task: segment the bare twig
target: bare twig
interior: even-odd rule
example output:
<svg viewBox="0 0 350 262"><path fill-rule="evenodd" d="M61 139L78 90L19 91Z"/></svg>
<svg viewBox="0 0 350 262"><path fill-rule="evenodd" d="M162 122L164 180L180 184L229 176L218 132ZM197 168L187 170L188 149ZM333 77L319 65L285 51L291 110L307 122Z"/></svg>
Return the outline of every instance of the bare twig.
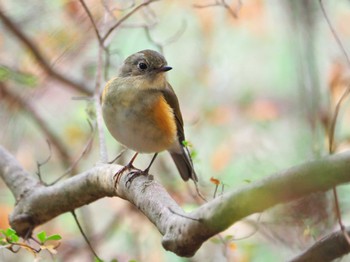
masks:
<svg viewBox="0 0 350 262"><path fill-rule="evenodd" d="M111 33L118 27L126 20L136 12L143 7L144 7L154 2L158 1L160 0L150 0L146 1L132 9L130 12L125 15L112 26L102 38L102 42L104 43Z"/></svg>
<svg viewBox="0 0 350 262"><path fill-rule="evenodd" d="M289 262L304 262L317 261L328 262L335 261L336 258L339 258L346 254L350 253L350 247L342 229L338 231L330 234L319 240L312 246L302 253L290 260ZM348 234L350 234L350 228L345 229ZM345 261L345 259L341 259L339 260Z"/></svg>
<svg viewBox="0 0 350 262"><path fill-rule="evenodd" d="M71 174L75 169L77 166L79 162L87 153L91 148L92 144L95 134L95 129L90 122L89 120L88 122L91 129L91 133L89 138L84 147L82 151L75 161L72 164L62 175L49 185L52 185L56 183L66 176Z"/></svg>
<svg viewBox="0 0 350 262"><path fill-rule="evenodd" d="M242 1L240 0L237 1L237 7L233 10L225 0L215 0L215 2L214 3L204 4L194 4L193 7L198 8L202 8L213 7L217 6L225 8L228 12L233 18L237 19L238 17L239 10L240 10L242 5Z"/></svg>
<svg viewBox="0 0 350 262"><path fill-rule="evenodd" d="M41 129L50 142L58 152L60 156L63 165L66 167L70 166L71 162L71 157L68 149L61 139L56 135L54 131L50 129L47 123L32 104L29 99L25 99L20 96L16 94L6 86L4 82L0 82L0 92L6 97L7 97L19 105L23 112L27 113L34 121L37 125L39 129Z"/></svg>
<svg viewBox="0 0 350 262"><path fill-rule="evenodd" d="M29 49L42 69L52 78L56 80L77 91L90 95L92 94L92 91L85 86L74 81L68 78L62 74L54 70L37 46L8 16L6 16L4 12L0 8L0 19L3 23L5 27L17 37L21 42L25 46Z"/></svg>
<svg viewBox="0 0 350 262"><path fill-rule="evenodd" d="M41 169L40 171L41 166L45 165L51 158L52 154L51 145L49 140L45 141L47 142L49 150L49 154L47 158L43 161L41 162L37 161L37 170L36 174L38 175L40 182L44 183L44 182L41 176Z"/></svg>
<svg viewBox="0 0 350 262"><path fill-rule="evenodd" d="M102 77L103 57L103 50L107 50L104 46L104 39L101 38L99 31L89 10L84 1L80 0L80 2L83 6L94 28L97 38L99 42L98 54L98 58L96 78L94 93L94 100L96 111L96 117L97 127L99 138L100 160L104 163L108 162L107 150L104 133L103 124L102 111L100 101L100 89Z"/></svg>
<svg viewBox="0 0 350 262"><path fill-rule="evenodd" d="M331 122L329 134L329 154L333 154L335 150L334 142L336 123L339 113L340 108L343 102L350 92L350 86L348 86L338 101L336 105L334 113ZM349 68L350 66L350 60L348 55L342 43L331 22L323 5L322 0L318 0L324 17L332 33L332 34L336 41L343 54L346 58ZM345 229L345 227L342 221L341 212L339 205L338 195L336 187L333 187L332 191L334 196L335 206L338 223L344 236L350 246L350 237L348 233Z"/></svg>
<svg viewBox="0 0 350 262"><path fill-rule="evenodd" d="M96 24L91 13L86 4L84 0L79 0L79 1L83 7L88 16L91 23L94 29L96 35L101 46L103 47L103 42L98 29Z"/></svg>
<svg viewBox="0 0 350 262"><path fill-rule="evenodd" d="M187 22L183 21L179 30L174 33L174 35L169 37L169 38L162 42L156 41L152 36L150 32L150 26L146 25L140 27L143 27L145 31L147 39L153 44L157 47L160 52L163 53L164 49L165 46L170 44L174 42L179 39L186 29L186 23Z"/></svg>
<svg viewBox="0 0 350 262"><path fill-rule="evenodd" d="M75 221L78 226L79 230L83 237L86 243L87 243L90 250L93 254L98 260L99 261L103 261L97 254L89 240L84 231L78 219L74 210L72 211L71 212Z"/></svg>

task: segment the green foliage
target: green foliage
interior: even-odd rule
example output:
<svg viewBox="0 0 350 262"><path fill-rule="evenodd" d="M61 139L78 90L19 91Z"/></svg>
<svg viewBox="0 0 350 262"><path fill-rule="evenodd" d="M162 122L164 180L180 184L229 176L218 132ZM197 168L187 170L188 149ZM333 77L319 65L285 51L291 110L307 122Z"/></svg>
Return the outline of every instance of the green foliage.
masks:
<svg viewBox="0 0 350 262"><path fill-rule="evenodd" d="M16 231L11 228L7 228L9 229L0 229L0 245L3 246L12 252L16 253L18 252L18 248L23 248L23 249L28 251L34 255L35 256L43 250L47 250L48 252L52 254L56 254L57 253L56 249L59 245L59 241L56 245L45 243L48 241L58 241L62 239L61 235L56 234L48 236L47 235L45 231L43 231L37 234L37 238L38 238L40 244L39 248L30 245L26 242L22 241L20 241L20 237L17 235ZM14 247L17 247L17 250L14 249Z"/></svg>
<svg viewBox="0 0 350 262"><path fill-rule="evenodd" d="M43 244L47 241L51 240L55 240L57 241L62 239L62 237L60 235L56 234L49 236L47 236L45 231L41 231L41 232L37 234L37 238L38 238L41 244Z"/></svg>
<svg viewBox="0 0 350 262"><path fill-rule="evenodd" d="M25 85L26 86L33 87L37 85L37 77L31 74L15 71L7 67L0 65L0 82L2 81L11 80L19 84Z"/></svg>
<svg viewBox="0 0 350 262"><path fill-rule="evenodd" d="M19 241L19 237L16 232L16 231L11 228L9 228L5 230L1 229L0 232L0 244L3 245L11 244L16 243Z"/></svg>

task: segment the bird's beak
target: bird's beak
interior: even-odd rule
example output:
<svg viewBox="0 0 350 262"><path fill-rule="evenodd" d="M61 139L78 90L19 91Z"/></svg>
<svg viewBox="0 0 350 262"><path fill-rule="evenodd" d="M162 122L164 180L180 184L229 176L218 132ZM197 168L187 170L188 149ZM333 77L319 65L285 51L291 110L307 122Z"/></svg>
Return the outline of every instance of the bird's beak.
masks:
<svg viewBox="0 0 350 262"><path fill-rule="evenodd" d="M172 67L168 66L163 66L157 69L158 72L164 72L168 71L172 69Z"/></svg>

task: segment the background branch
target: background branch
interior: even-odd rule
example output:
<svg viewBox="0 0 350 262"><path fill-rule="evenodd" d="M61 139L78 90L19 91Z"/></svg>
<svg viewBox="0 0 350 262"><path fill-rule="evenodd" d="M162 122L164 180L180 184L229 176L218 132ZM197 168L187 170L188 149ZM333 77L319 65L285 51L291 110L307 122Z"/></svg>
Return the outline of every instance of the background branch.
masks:
<svg viewBox="0 0 350 262"><path fill-rule="evenodd" d="M36 124L42 131L48 140L58 152L65 168L67 168L72 164L72 160L68 149L62 142L60 138L50 129L46 122L43 118L28 99L23 99L20 95L16 94L6 86L4 82L0 82L0 92L6 99L6 97L10 99L18 105L21 109L24 112L30 116Z"/></svg>
<svg viewBox="0 0 350 262"><path fill-rule="evenodd" d="M18 201L14 210L10 217L11 226L21 235L26 235L36 226L46 222L61 214L92 202L100 198L108 196L118 196L131 202L146 215L151 222L155 225L163 236L162 244L164 248L181 256L192 256L208 238L224 230L239 220L251 214L263 211L277 204L294 200L314 192L325 191L336 185L350 181L350 151L300 165L280 172L235 191L227 193L201 206L190 213L185 213L169 195L160 184L143 176L136 177L128 188L125 185L131 174L124 174L115 190L113 178L115 173L122 166L114 165L100 165L52 186L44 186L24 171L13 157L5 149L0 147L0 175L14 194ZM20 188L17 181L21 181Z"/></svg>
<svg viewBox="0 0 350 262"><path fill-rule="evenodd" d="M291 260L289 262L300 262L319 261L328 262L340 257L350 252L350 247L346 238L343 231L339 229L339 231L333 233L323 238L315 243L314 245L304 252ZM348 227L346 230L347 234L350 234L350 230Z"/></svg>
<svg viewBox="0 0 350 262"><path fill-rule="evenodd" d="M35 43L7 16L0 7L0 19L7 30L8 30L27 48L28 48L35 58L38 63L47 74L52 78L58 81L75 90L83 93L88 95L92 95L92 90L83 85L72 80L63 75L52 68L47 59L41 52Z"/></svg>

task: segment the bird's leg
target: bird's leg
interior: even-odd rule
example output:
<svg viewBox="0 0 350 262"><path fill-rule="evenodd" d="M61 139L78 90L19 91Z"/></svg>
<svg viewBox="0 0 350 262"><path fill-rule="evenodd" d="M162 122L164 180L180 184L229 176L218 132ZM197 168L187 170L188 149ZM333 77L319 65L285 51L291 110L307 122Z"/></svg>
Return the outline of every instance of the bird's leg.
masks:
<svg viewBox="0 0 350 262"><path fill-rule="evenodd" d="M148 173L152 165L158 154L159 153L155 153L149 165L143 172L144 175L148 175Z"/></svg>
<svg viewBox="0 0 350 262"><path fill-rule="evenodd" d="M128 164L119 170L113 177L114 180L115 178L115 184L114 186L116 187L120 179L121 174L125 172L126 170L131 169L136 169L133 165L133 163L136 158L138 154L138 152L136 152ZM141 169L140 172L142 172Z"/></svg>
<svg viewBox="0 0 350 262"><path fill-rule="evenodd" d="M152 165L158 154L159 153L155 153L150 163L146 169L142 171L143 170L137 170L132 172L132 174L128 180L127 180L126 184L130 183L131 185L131 183L137 176L142 175L147 176L149 175L149 171Z"/></svg>

